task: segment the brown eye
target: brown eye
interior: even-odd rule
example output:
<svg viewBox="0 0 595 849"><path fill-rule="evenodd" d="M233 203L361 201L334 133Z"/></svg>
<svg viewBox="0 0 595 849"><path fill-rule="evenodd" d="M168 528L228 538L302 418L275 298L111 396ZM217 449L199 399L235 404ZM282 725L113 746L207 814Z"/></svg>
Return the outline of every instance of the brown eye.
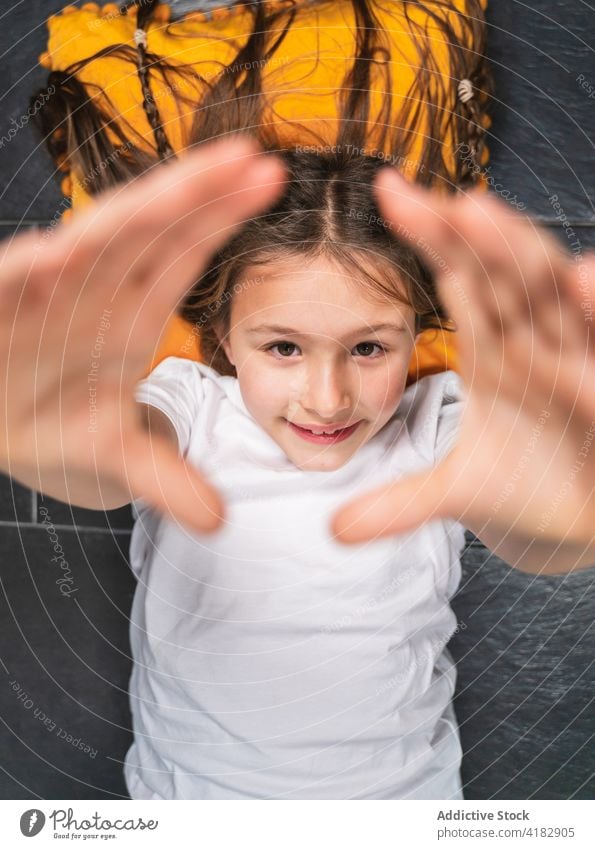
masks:
<svg viewBox="0 0 595 849"><path fill-rule="evenodd" d="M297 346L293 343L287 342L283 342L279 343L276 343L268 348L268 350L272 351L276 349L282 358L287 358L291 357L294 351L298 350Z"/></svg>
<svg viewBox="0 0 595 849"><path fill-rule="evenodd" d="M367 342L363 342L358 344L354 349L359 356L366 357L370 357L374 352L375 348L379 349L380 352L384 352L384 348L376 343Z"/></svg>

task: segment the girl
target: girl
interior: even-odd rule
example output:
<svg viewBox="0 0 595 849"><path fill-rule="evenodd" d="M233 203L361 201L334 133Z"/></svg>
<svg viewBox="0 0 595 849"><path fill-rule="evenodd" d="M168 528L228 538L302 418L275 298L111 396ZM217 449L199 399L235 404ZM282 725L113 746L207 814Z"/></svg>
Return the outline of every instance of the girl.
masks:
<svg viewBox="0 0 595 849"><path fill-rule="evenodd" d="M378 160L358 155L285 152L265 159L260 175L243 169L256 150L240 142L223 152L203 149L203 208L195 242L208 233L210 241L171 262L137 230L132 241L101 260L102 289L67 284L102 252L97 231L66 264L37 381L44 384L29 431L54 458L61 443L59 469L44 460L39 489L78 504L106 509L138 499L130 562L140 580L130 620L134 665L130 688L135 740L126 758L125 776L133 798L461 798L458 737L451 703L455 672L444 648L456 626L448 602L457 584L464 525L495 549L503 541L512 565L538 570L550 559L550 569L579 568L593 561L588 524L588 487L580 478L570 499L558 509L540 537L556 543L533 543L552 486L564 480L590 401L575 374L589 338L576 315L576 274L552 242L494 202L474 193L447 206L381 174ZM152 464L131 392L166 312L189 287L189 265L220 247L180 307L200 328L204 365L170 357L133 390L146 425L154 435ZM456 321L465 368L461 378L449 371L404 387L415 338L424 328L444 325L447 314ZM154 192L174 206L174 220L188 212L195 177L190 159L114 205L119 223ZM80 403L90 367L82 354L94 324L109 309L109 341L101 352L94 428L88 428L89 405ZM548 413L530 463L492 527L492 506L514 471L536 415ZM111 194L51 246L56 266L96 215L105 225ZM523 307L530 311L559 292L564 330L576 331L570 345L547 311L532 339ZM559 386L548 361L563 343L570 384ZM226 186L237 184L232 215L212 188L225 172ZM227 225L258 210L266 213L252 219L222 248ZM40 314L40 287L29 288L29 331ZM336 511L347 500L372 487L384 487L362 503ZM496 277L498 298L492 303L481 285L486 274ZM566 404L568 391L579 403L568 436ZM28 483L22 452L9 472ZM62 318L78 330L61 349ZM285 164L286 188L279 200L279 157ZM422 235L432 250L420 259L414 249ZM177 236L186 248L196 215ZM186 185L175 201L166 177ZM531 370L528 354L539 344L539 367ZM487 348L474 358L474 330ZM520 275L527 289L526 303L518 296ZM449 289L445 266L461 285ZM68 373L56 378L58 363L68 362ZM406 200L405 216L390 194ZM568 526L571 544L559 546ZM382 191L379 209L371 186ZM554 460L543 478L544 458ZM22 345L18 353L33 373Z"/></svg>

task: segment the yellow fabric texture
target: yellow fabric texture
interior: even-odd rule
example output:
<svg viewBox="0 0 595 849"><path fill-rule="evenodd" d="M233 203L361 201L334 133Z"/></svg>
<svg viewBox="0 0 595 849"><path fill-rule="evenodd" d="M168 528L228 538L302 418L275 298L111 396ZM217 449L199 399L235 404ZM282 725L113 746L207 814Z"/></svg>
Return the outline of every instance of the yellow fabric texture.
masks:
<svg viewBox="0 0 595 849"><path fill-rule="evenodd" d="M323 3L296 3L297 16L277 54L262 69L264 91L271 106L265 118L276 125L276 133L287 146L325 143L332 145L337 139L337 89L353 60L355 27L351 3L339 0ZM170 24L170 8L162 3L147 31L148 49L175 64L189 64L207 79L215 77L224 65L232 61L252 29L252 15L241 4L210 13L192 13ZM42 65L59 71L115 43L133 46L137 13L121 15L116 4L87 3L80 8L68 6L48 19L48 51L39 58ZM109 97L113 109L140 134L149 151L154 149L153 135L143 107L140 82L132 64L115 57L102 57L86 65L76 76L94 94L97 87ZM399 109L414 80L420 58L404 15L403 3L383 1L373 7L388 36L393 83L392 126L398 126ZM198 101L201 92L182 75L171 88L156 74L152 74L151 85L170 144L177 151L183 149L192 111L179 107L174 98L178 92ZM445 124L457 98L457 81L450 78L447 44L440 29L423 10L408 5L409 15L428 35L442 75L424 96L428 99L436 98L443 108ZM447 368L458 369L454 334L431 330L421 335L410 364L408 382ZM191 325L178 316L173 318L162 336L148 370L170 355L200 360L197 338ZM377 66L372 76L370 128L366 153L377 153L374 115L379 113L383 89L381 69ZM71 196L74 212L90 201L79 178L74 173L63 181L63 191ZM424 128L421 122L405 162L393 162L405 176L413 172L424 141ZM452 12L428 0L426 5L447 18L460 38L462 29L454 9L465 10L465 0L451 0ZM449 169L454 165L454 144L449 128L442 133L443 155ZM289 5L280 0L269 4L274 7ZM481 165L487 164L488 155L485 149ZM484 115L484 126L489 127L490 119ZM480 0L484 9L488 0Z"/></svg>

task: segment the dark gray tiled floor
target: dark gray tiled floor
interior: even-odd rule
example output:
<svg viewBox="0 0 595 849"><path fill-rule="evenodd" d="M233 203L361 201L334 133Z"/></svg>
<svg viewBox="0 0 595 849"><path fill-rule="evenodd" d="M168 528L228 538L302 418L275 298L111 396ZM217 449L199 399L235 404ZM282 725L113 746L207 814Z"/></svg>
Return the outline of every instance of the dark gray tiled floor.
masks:
<svg viewBox="0 0 595 849"><path fill-rule="evenodd" d="M593 713L593 599L595 592L595 566L573 574L540 577L523 574L492 555L480 543L471 544L462 557L463 578L452 605L460 627L448 646L459 668L455 704L465 756L462 769L466 799L593 798L593 761L587 750L595 728Z"/></svg>
<svg viewBox="0 0 595 849"><path fill-rule="evenodd" d="M2 58L2 108L0 120L0 138L9 138L9 130L18 128L17 134L2 146L0 153L2 164L2 191L0 195L0 220L51 219L60 201L61 196L58 184L52 180L53 170L30 123L29 97L46 82L47 71L38 65L38 57L45 49L47 34L45 23L48 16L56 12L66 4L60 0L32 0L26 3L4 4L0 34L0 54Z"/></svg>
<svg viewBox="0 0 595 849"><path fill-rule="evenodd" d="M517 192L533 214L552 218L552 208L548 198L553 192L563 197L566 213L573 221L594 222L595 170L593 166L593 99L578 79L582 74L591 86L595 86L594 35L591 12L580 5L554 2L530 3L512 2L490 2L488 6L488 52L494 71L496 86L496 99L490 140L492 173L497 180Z"/></svg>
<svg viewBox="0 0 595 849"><path fill-rule="evenodd" d="M34 521L35 506L35 496L30 490L22 486L8 477L0 474L0 522L30 522Z"/></svg>
<svg viewBox="0 0 595 849"><path fill-rule="evenodd" d="M37 522L43 522L44 516L49 516L54 524L65 525L73 525L89 529L103 528L117 532L131 530L133 522L130 504L119 509L105 512L77 507L37 494ZM43 506L44 512L39 512Z"/></svg>
<svg viewBox="0 0 595 849"><path fill-rule="evenodd" d="M104 512L75 507L32 491L4 475L0 475L0 522L4 523L17 521L22 524L35 523L51 522L57 526L76 526L88 529L99 529L103 528L107 531L121 532L130 530L133 524L131 509L129 505L117 510Z"/></svg>
<svg viewBox="0 0 595 849"><path fill-rule="evenodd" d="M0 798L84 798L118 798L127 795L121 772L121 761L131 740L127 687L131 666L128 637L128 617L135 584L125 558L129 539L89 532L57 531L58 543L43 529L3 528L0 534L0 561L2 565L0 608L0 716L0 743L4 773L0 775Z"/></svg>

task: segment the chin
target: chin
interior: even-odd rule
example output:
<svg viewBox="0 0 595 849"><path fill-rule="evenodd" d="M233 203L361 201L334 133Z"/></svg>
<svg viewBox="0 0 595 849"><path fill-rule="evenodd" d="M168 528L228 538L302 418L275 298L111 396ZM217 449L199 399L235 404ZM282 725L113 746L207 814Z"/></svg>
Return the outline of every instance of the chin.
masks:
<svg viewBox="0 0 595 849"><path fill-rule="evenodd" d="M350 454L339 458L335 458L330 456L318 457L314 457L310 459L302 458L298 461L297 459L291 458L295 465L302 471L329 472L336 471L348 462L352 455Z"/></svg>

